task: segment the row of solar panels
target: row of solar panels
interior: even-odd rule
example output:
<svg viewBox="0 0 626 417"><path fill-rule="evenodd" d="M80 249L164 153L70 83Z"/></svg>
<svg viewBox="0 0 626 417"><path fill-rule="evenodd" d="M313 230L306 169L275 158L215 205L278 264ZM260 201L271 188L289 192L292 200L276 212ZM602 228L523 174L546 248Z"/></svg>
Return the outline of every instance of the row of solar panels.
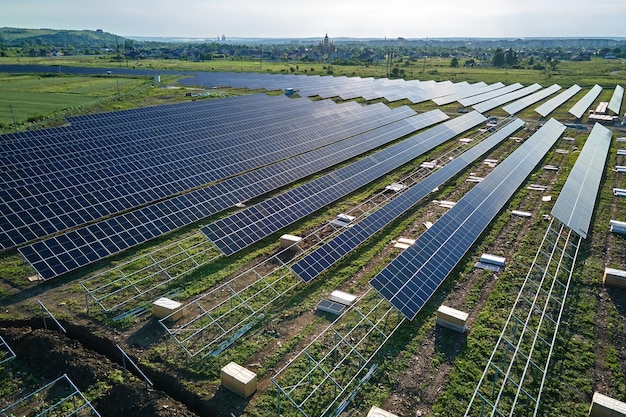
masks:
<svg viewBox="0 0 626 417"><path fill-rule="evenodd" d="M501 82L490 85L483 83L469 84L465 82L458 83L411 80L410 81L352 77L342 77L266 74L251 73L243 75L231 73L212 72L198 74L181 82L190 85L201 85L207 88L228 86L257 89L278 90L290 88L305 96L319 96L323 98L338 97L345 100L361 97L371 100L384 98L389 101L406 100L416 103L432 100L438 105L450 104L456 101L464 107L472 106L480 112L486 112L514 100L505 110L512 115L553 94L561 88L557 84L538 92L542 87L537 84L524 88L519 82L505 87ZM537 108L537 112L545 117L580 91L580 87L574 85L564 94ZM597 97L602 90L600 86L594 86L589 93L568 111L579 119ZM617 86L608 107L614 114L619 114L623 97L623 87ZM531 96L526 95L537 92Z"/></svg>
<svg viewBox="0 0 626 417"><path fill-rule="evenodd" d="M0 244L8 248L128 210L133 211L23 248L22 252L42 276L50 278L208 216L247 199L289 183L291 176L258 170L260 166L326 145L339 138L327 139L335 133L345 138L414 114L409 108L391 111L385 106L341 105L341 111L336 111L337 105L327 100L309 104L304 100L291 100L281 96L269 99L263 94L232 99L148 108L73 118L71 126L43 131L6 135L1 154L6 190L2 190L2 207ZM557 85L527 97L540 86L529 87L458 83L413 82L335 77L294 76L288 78L308 83L307 88L320 91L320 81L328 95L342 84L350 84L352 90L369 83L380 89L394 89L396 95L408 86L418 89L422 98L439 99L467 97L473 102L499 106L518 97L520 102L533 103L559 89ZM276 230L260 222L246 232L232 233L233 227L212 226L221 237L212 232L215 241L225 253L231 253L252 235L261 238ZM250 81L256 77L262 88L274 89L287 79L274 74L272 85L264 74L251 75L211 73L202 75L209 80L221 76L225 80L237 79L240 86L255 87ZM235 175L233 183L227 181L155 204L158 200ZM227 184L233 186L216 195L214 191ZM300 141L296 146L289 141L295 133ZM231 237L236 235L239 243L231 245ZM257 172L272 178L255 177ZM514 102L517 112L524 107ZM246 170L254 170L248 175L239 175ZM268 136L275 140L266 145ZM278 162L268 170L281 166ZM337 130L336 123L345 130Z"/></svg>
<svg viewBox="0 0 626 417"><path fill-rule="evenodd" d="M386 111L390 115L401 114L402 118L398 120L385 119L385 115L371 118L369 123L363 122L360 127L367 129L359 134L352 134L335 143L291 156L282 160L193 191L125 213L97 223L20 248L21 252L43 278L49 279L112 254L116 253L160 235L197 221L231 207L238 203L261 195L347 160L397 139L425 125L436 123L448 117L438 111L427 113L405 120L406 116L416 114L403 107ZM326 135L343 135L342 126L329 123L335 132ZM372 119L382 125L372 130Z"/></svg>
<svg viewBox="0 0 626 417"><path fill-rule="evenodd" d="M43 162L29 169L17 169L15 164L3 163L2 171L5 187L0 188L0 211L7 214L0 218L1 227L0 244L2 248L8 248L117 213L142 206L200 186L267 165L295 155L315 149L414 114L408 107L391 110L384 105L370 106L326 104L321 105L305 100L292 100L295 111L279 106L271 116L278 122L272 123L265 117L266 127L252 130L244 123L230 123L229 142L222 141L224 135L212 133L210 120L197 141L188 140L197 133L183 124L169 137L175 145L171 148L158 143L158 136L149 128L142 133L146 141L152 141L150 157L136 150L131 140L125 141L126 132L122 127L106 137L117 139L112 145L88 149L82 157L73 152L57 153L55 161ZM272 104L280 99L265 97L262 107L273 108ZM286 123L291 115L304 113L297 123ZM319 119L333 118L334 123L319 123ZM48 148L54 148L54 139L49 139ZM300 102L304 103L306 109L300 109ZM47 152L44 146L37 152Z"/></svg>

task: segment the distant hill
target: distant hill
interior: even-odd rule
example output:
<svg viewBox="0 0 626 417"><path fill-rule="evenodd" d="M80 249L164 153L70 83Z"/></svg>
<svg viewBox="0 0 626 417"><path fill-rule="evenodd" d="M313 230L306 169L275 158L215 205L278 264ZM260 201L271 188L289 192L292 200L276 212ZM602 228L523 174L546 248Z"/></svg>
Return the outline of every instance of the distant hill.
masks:
<svg viewBox="0 0 626 417"><path fill-rule="evenodd" d="M86 48L115 47L118 43L123 44L126 39L100 30L66 30L44 29L28 29L4 27L0 29L0 46L9 47L40 46L45 46L62 48L70 45L80 48Z"/></svg>

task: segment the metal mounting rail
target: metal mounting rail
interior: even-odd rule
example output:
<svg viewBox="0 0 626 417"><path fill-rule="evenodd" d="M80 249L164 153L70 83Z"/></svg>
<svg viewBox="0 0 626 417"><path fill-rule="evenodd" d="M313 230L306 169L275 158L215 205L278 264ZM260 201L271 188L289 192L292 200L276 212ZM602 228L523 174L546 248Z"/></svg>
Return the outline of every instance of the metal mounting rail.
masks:
<svg viewBox="0 0 626 417"><path fill-rule="evenodd" d="M537 416L540 404L540 400L563 311L581 240L581 237L555 219L552 219L503 329L476 388L465 413L465 417L484 416Z"/></svg>
<svg viewBox="0 0 626 417"><path fill-rule="evenodd" d="M0 416L27 415L32 415L33 409L38 411L37 416L62 416L66 417L75 416L85 416L89 415L99 417L101 416L93 407L83 394L79 390L66 374L65 374L28 395L12 403L8 406L0 410ZM46 399L42 407L42 398Z"/></svg>

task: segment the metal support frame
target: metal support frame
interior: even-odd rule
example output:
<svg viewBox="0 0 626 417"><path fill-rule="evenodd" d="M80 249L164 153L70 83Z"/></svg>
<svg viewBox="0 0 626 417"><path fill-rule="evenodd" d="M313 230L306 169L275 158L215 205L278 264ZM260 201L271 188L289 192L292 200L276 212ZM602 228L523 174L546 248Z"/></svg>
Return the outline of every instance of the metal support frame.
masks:
<svg viewBox="0 0 626 417"><path fill-rule="evenodd" d="M5 340L0 336L0 365L4 364L4 363L9 361L15 359L16 355ZM6 353L1 353L4 351Z"/></svg>
<svg viewBox="0 0 626 417"><path fill-rule="evenodd" d="M161 323L170 336L175 339L180 348L192 357L207 351L211 354L222 351L223 346L232 344L250 328L267 307L284 295L290 292L300 283L288 269L291 264L320 245L338 235L342 231L325 224L306 235L300 244L288 247L264 261L243 272L222 285L214 288L183 307L184 315L191 318L173 323L170 317L162 318ZM402 191L391 194L384 189L346 212L356 217L356 221L400 195ZM438 166L443 166L455 157L489 137L493 132L482 132L474 136L473 142L460 144L438 158L442 161ZM402 183L412 185L422 180L437 169L419 167L401 180ZM282 255L295 247L299 248L298 255L286 263ZM513 121L515 117L509 117L501 122L501 128ZM308 248L302 251L300 246Z"/></svg>
<svg viewBox="0 0 626 417"><path fill-rule="evenodd" d="M124 374L126 377L127 371L126 362L128 361L140 375L144 378L145 382L151 386L153 386L153 384L150 380L141 370L135 363L125 352L117 343L116 346L122 355L123 366L124 370Z"/></svg>
<svg viewBox="0 0 626 417"><path fill-rule="evenodd" d="M154 296L155 292L200 267L212 262L221 256L213 246L199 231L192 235L133 259L123 264L107 270L82 281L81 285L85 293L87 307L90 298L106 313L127 309L127 312L139 309L163 294Z"/></svg>
<svg viewBox="0 0 626 417"><path fill-rule="evenodd" d="M60 324L60 323L44 305L39 299L37 301L39 304L42 310L42 317L43 319L44 327L47 331L48 328L46 320L46 316L49 316L56 324L59 328L61 332L65 334L66 332L65 328Z"/></svg>
<svg viewBox="0 0 626 417"><path fill-rule="evenodd" d="M66 374L65 374L28 395L14 402L10 405L0 410L0 415L4 417L15 415L31 415L33 409L37 408L39 412L36 416L45 416L49 415L60 416L86 416L85 412L90 412L91 416L101 417L100 415L70 379ZM46 408L42 409L41 400L45 398L45 404ZM37 405L32 403L37 400Z"/></svg>
<svg viewBox="0 0 626 417"><path fill-rule="evenodd" d="M581 237L555 219L552 219L503 329L470 401L464 416L536 416L539 410L541 394L546 380L548 367L554 347L581 240Z"/></svg>
<svg viewBox="0 0 626 417"><path fill-rule="evenodd" d="M293 359L270 379L277 389L277 414L296 412L303 416L314 416L337 415L347 408L361 386L369 380L376 367L373 363L376 355L406 318L374 291L370 289L351 307L321 333ZM281 398L288 400L281 402Z"/></svg>

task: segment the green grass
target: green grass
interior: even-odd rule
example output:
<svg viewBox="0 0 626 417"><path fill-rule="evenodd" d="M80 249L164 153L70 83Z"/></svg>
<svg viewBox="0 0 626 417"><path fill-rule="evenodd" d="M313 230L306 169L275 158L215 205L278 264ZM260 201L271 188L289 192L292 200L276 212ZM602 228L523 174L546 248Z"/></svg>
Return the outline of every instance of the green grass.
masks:
<svg viewBox="0 0 626 417"><path fill-rule="evenodd" d="M91 104L103 99L114 97L118 94L118 86L120 93L126 93L150 82L146 79L91 76L92 77L60 75L22 75L0 74L0 125L12 126L14 116L16 124L20 125L26 122L30 122L48 117L58 111L77 108Z"/></svg>

